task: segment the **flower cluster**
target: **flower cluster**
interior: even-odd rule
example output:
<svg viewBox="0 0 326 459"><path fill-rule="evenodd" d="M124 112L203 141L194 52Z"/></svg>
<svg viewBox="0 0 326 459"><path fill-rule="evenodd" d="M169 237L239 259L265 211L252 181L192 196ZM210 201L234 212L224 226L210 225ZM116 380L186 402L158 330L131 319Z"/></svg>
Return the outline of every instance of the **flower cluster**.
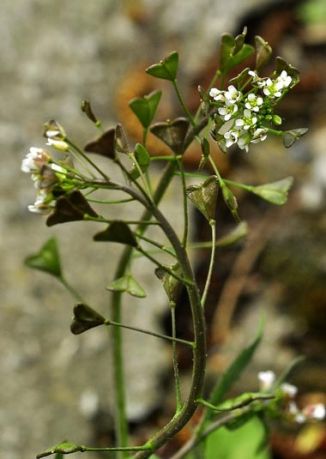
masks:
<svg viewBox="0 0 326 459"><path fill-rule="evenodd" d="M299 424L314 420L320 421L324 419L326 415L326 407L321 403L306 405L301 411L295 401L295 398L298 392L298 388L286 382L281 384L279 389L282 397L286 403L286 414L288 419ZM263 371L258 373L258 378L260 385L260 390L264 392L272 391L274 389L274 385L276 381L276 376L273 371L267 370L269 371Z"/></svg>
<svg viewBox="0 0 326 459"><path fill-rule="evenodd" d="M66 175L67 171L65 168L54 162L49 153L41 148L31 147L28 153L23 160L21 166L21 170L26 173L31 174L31 178L37 191L37 195L34 204L28 206L29 211L36 213L47 214L51 209L51 203L54 199L53 195L53 191L62 177Z"/></svg>
<svg viewBox="0 0 326 459"><path fill-rule="evenodd" d="M216 88L210 88L209 95L212 101L217 106L218 118L222 119L227 129L224 133L219 132L218 139L223 147L228 148L235 144L241 149L248 151L250 143L256 143L264 141L266 139L269 128L270 120L277 124L281 124L281 119L277 116L272 117L273 106L278 99L284 95L287 89L291 86L292 78L284 69L275 79L267 78L260 78L255 71L248 71L248 77L251 79L252 87L249 92L244 93L232 85L228 86L227 90L220 90Z"/></svg>

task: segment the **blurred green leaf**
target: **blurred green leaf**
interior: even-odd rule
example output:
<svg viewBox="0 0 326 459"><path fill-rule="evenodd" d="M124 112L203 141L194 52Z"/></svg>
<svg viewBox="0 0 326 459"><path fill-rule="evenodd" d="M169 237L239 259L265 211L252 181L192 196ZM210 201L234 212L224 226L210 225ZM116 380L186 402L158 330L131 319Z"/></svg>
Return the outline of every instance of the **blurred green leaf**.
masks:
<svg viewBox="0 0 326 459"><path fill-rule="evenodd" d="M270 459L270 453L266 448L262 449L261 447L262 443L266 444L266 435L264 426L261 420L255 416L248 420L240 427L235 430L229 431L227 428L223 427L210 434L206 441L205 459Z"/></svg>
<svg viewBox="0 0 326 459"><path fill-rule="evenodd" d="M216 204L218 191L217 176L210 176L205 182L200 185L194 185L187 188L187 196L192 202L195 206L205 217L208 221L215 220L216 214Z"/></svg>
<svg viewBox="0 0 326 459"><path fill-rule="evenodd" d="M178 67L179 56L177 52L174 51L165 58L158 63L152 65L146 69L147 73L157 78L161 79L165 79L173 82L176 78Z"/></svg>
<svg viewBox="0 0 326 459"><path fill-rule="evenodd" d="M267 64L271 57L272 53L272 49L270 45L263 38L259 36L255 36L256 58L256 64L255 66L256 70L260 70L262 68Z"/></svg>
<svg viewBox="0 0 326 459"><path fill-rule="evenodd" d="M110 224L107 229L98 233L94 235L93 239L96 241L111 242L115 242L120 243L134 247L137 247L137 242L132 232L127 224L121 221L115 221Z"/></svg>
<svg viewBox="0 0 326 459"><path fill-rule="evenodd" d="M180 117L172 121L162 122L154 124L150 129L152 133L170 147L173 152L177 154L182 154L184 151L184 142L189 126L189 122L186 118Z"/></svg>
<svg viewBox="0 0 326 459"><path fill-rule="evenodd" d="M240 222L234 229L224 236L220 238L216 241L216 247L223 247L231 245L237 242L243 238L248 234L248 224L245 222Z"/></svg>
<svg viewBox="0 0 326 459"><path fill-rule="evenodd" d="M55 238L50 238L41 248L36 254L29 256L25 259L25 264L32 269L36 269L41 271L46 272L60 279L62 278L62 273L60 259L57 242Z"/></svg>
<svg viewBox="0 0 326 459"><path fill-rule="evenodd" d="M142 298L146 297L146 293L145 291L132 275L129 274L114 280L106 288L107 290L112 291L125 292L135 297Z"/></svg>
<svg viewBox="0 0 326 459"><path fill-rule="evenodd" d="M156 276L162 281L163 287L167 295L169 300L175 303L177 301L181 286L180 281L173 276L163 268L158 267L155 271ZM179 263L177 263L169 267L170 271L181 277L182 273Z"/></svg>
<svg viewBox="0 0 326 459"><path fill-rule="evenodd" d="M74 315L72 323L70 328L72 333L77 335L82 333L88 330L98 326L103 325L105 321L104 317L90 307L84 304L80 303L74 307Z"/></svg>
<svg viewBox="0 0 326 459"><path fill-rule="evenodd" d="M52 226L58 224L74 221L79 221L84 220L85 216L97 217L97 213L93 210L86 199L80 191L74 191L70 193L59 197L56 201L54 210L48 217L46 222L47 226Z"/></svg>
<svg viewBox="0 0 326 459"><path fill-rule="evenodd" d="M155 91L151 93L142 97L132 99L129 103L131 109L137 117L144 128L148 128L150 125L154 117L159 103L161 98L162 92L160 91Z"/></svg>
<svg viewBox="0 0 326 459"><path fill-rule="evenodd" d="M289 176L281 180L274 182L252 187L252 192L267 201L277 205L282 205L287 202L288 192L291 187L293 183L293 177Z"/></svg>
<svg viewBox="0 0 326 459"><path fill-rule="evenodd" d="M233 384L237 381L252 359L261 341L262 337L262 328L261 326L257 335L250 345L249 345L242 350L228 368L219 379L214 388L209 399L210 403L216 406L221 403L225 394L229 391Z"/></svg>
<svg viewBox="0 0 326 459"><path fill-rule="evenodd" d="M137 160L138 168L136 164L130 172L130 174L133 179L137 179L139 177L140 173L139 168L142 172L146 172L150 164L150 156L147 150L142 144L138 143L137 143L135 147L134 154L136 162Z"/></svg>
<svg viewBox="0 0 326 459"><path fill-rule="evenodd" d="M286 148L289 148L298 140L309 131L308 130L307 128L297 128L299 129L287 130L289 131L284 131L283 136L283 143Z"/></svg>
<svg viewBox="0 0 326 459"><path fill-rule="evenodd" d="M254 52L254 48L250 45L244 43L246 32L244 29L243 33L235 37L229 34L223 34L222 36L220 48L220 69L223 74L227 73L234 67L238 65L248 58Z"/></svg>

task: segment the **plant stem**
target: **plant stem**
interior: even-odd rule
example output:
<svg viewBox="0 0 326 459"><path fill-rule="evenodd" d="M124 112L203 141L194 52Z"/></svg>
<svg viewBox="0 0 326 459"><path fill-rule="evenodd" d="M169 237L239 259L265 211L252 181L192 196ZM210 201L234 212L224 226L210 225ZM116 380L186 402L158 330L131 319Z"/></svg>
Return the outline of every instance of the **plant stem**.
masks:
<svg viewBox="0 0 326 459"><path fill-rule="evenodd" d="M95 169L105 180L109 180L108 176L88 157L82 150L69 139L66 139L66 141L77 153L81 155L81 157Z"/></svg>
<svg viewBox="0 0 326 459"><path fill-rule="evenodd" d="M153 240L152 239L139 234L135 233L135 236L142 240L143 240L154 246L158 248L162 251L174 257L175 257L175 255L174 251L170 248L163 245Z"/></svg>
<svg viewBox="0 0 326 459"><path fill-rule="evenodd" d="M104 325L109 326L111 326L123 328L134 331L144 334L159 338L176 343L178 342L178 343L186 345L193 347L194 345L195 344L191 341L185 340L171 336L166 335L154 332L137 327L127 325L122 323L118 323L109 319L104 322Z"/></svg>
<svg viewBox="0 0 326 459"><path fill-rule="evenodd" d="M183 247L186 248L187 244L188 234L188 227L189 223L188 214L188 203L186 189L186 181L182 162L178 157L176 161L180 173L182 186L183 200L184 223L183 243Z"/></svg>
<svg viewBox="0 0 326 459"><path fill-rule="evenodd" d="M209 267L205 285L201 300L202 307L204 308L205 306L206 301L209 288L210 287L213 270L214 264L215 255L216 243L216 224L215 220L211 220L209 223L211 228L212 237L212 241L211 254Z"/></svg>
<svg viewBox="0 0 326 459"><path fill-rule="evenodd" d="M172 81L172 83L179 101L181 106L185 113L189 121L193 127L196 127L196 123L192 115L188 109L184 101L179 88L178 85L177 81L176 79Z"/></svg>
<svg viewBox="0 0 326 459"><path fill-rule="evenodd" d="M115 222L120 221L127 224L134 225L138 225L141 223L147 226L150 225L160 225L157 222L149 220L144 221L134 220L123 220L111 219L107 219L101 216L94 217L87 214L84 215L84 220L110 224L111 223Z"/></svg>
<svg viewBox="0 0 326 459"><path fill-rule="evenodd" d="M176 305L175 302L170 302L171 319L172 333L173 340L172 345L173 359L174 381L175 381L176 403L176 414L181 410L182 406L181 390L180 383L180 378L178 365L177 350L176 345L177 341L176 334L176 330L175 309Z"/></svg>
<svg viewBox="0 0 326 459"><path fill-rule="evenodd" d="M64 277L62 277L59 279L61 283L70 293L78 302L82 302L83 303L84 301L80 295L71 285Z"/></svg>

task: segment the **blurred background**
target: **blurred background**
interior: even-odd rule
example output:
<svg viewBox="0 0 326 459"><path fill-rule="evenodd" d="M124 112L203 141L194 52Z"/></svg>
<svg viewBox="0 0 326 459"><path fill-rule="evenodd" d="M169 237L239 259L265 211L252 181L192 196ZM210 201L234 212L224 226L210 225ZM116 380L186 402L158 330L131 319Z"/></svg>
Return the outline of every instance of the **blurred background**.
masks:
<svg viewBox="0 0 326 459"><path fill-rule="evenodd" d="M226 177L257 185L293 174L296 183L284 208L275 208L247 194L239 194L240 214L250 225L250 237L235 247L218 251L216 272L209 297L210 341L208 381L214 381L238 351L255 333L262 310L267 318L264 342L254 361L234 391L257 390L257 371L271 369L279 373L295 357L303 354L307 359L292 373L291 382L300 386L299 403L325 402L325 284L326 262L325 237L326 141L325 90L326 4L323 0L298 1L256 0L95 0L90 2L74 0L2 0L0 20L1 66L0 140L1 254L0 277L1 304L0 363L0 458L25 459L66 438L85 444L110 444L113 435L112 412L113 393L110 366L109 338L101 328L77 337L69 332L73 300L63 288L44 274L28 270L23 264L24 257L38 250L50 236L57 236L67 279L99 310L106 312L110 295L104 288L112 278L119 247L93 244L91 239L97 226L77 223L47 229L41 217L27 212L27 205L34 201L34 190L28 177L20 172L21 160L31 146L43 147L42 128L44 122L52 118L63 124L69 135L83 145L97 134L80 111L80 100L90 99L97 114L108 128L118 121L125 125L132 140L137 142L141 133L136 119L128 107L128 100L157 88L164 89L158 120L179 115L180 109L168 85L147 76L143 70L174 49L180 53L180 82L189 105L195 109L199 101L197 84L206 85L217 67L219 38L222 32L239 33L247 25L249 41L257 34L269 41L276 55L280 55L301 71L301 82L282 103L279 112L284 119L284 128L309 127L309 133L287 151L278 139L270 139L247 154L236 151L227 156L216 150L216 160ZM141 441L170 415L173 409L173 394L170 346L151 338L125 332L126 372L128 383L128 413L136 441ZM124 322L169 333L169 322L165 297L147 262L139 258L135 269L148 294L145 301L127 300L124 309ZM274 458L319 459L326 457L326 434L321 426L314 425L303 429L275 426L271 441ZM164 205L177 229L183 226L176 197L179 193L177 184L168 192ZM181 337L192 336L187 306L182 295L178 307L178 329ZM221 201L218 213L218 233L221 237L234 225ZM204 281L209 255L203 250L193 258L198 278ZM210 237L199 215L193 213L195 240L206 240ZM180 348L183 385L187 387L192 358ZM196 169L201 151L194 144L186 158L188 170ZM150 139L151 150L158 155L164 151L163 146ZM189 435L184 431L175 442L179 444ZM127 211L136 217L139 210L133 206Z"/></svg>

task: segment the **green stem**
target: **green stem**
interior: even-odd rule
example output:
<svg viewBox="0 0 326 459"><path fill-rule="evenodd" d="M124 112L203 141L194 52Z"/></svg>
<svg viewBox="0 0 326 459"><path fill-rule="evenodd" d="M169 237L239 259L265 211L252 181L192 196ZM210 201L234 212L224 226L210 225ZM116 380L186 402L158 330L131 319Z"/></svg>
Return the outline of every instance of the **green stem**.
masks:
<svg viewBox="0 0 326 459"><path fill-rule="evenodd" d="M109 180L108 176L104 173L82 150L69 139L66 139L66 141L81 157L97 171L105 180Z"/></svg>
<svg viewBox="0 0 326 459"><path fill-rule="evenodd" d="M211 254L209 267L205 285L201 300L202 307L204 308L205 306L206 301L208 292L211 282L212 275L214 266L215 253L216 245L216 224L215 220L212 220L208 223L210 223L212 236L212 241Z"/></svg>
<svg viewBox="0 0 326 459"><path fill-rule="evenodd" d="M180 379L178 364L178 361L176 344L178 340L176 337L176 329L175 308L176 306L174 302L170 302L171 318L172 334L173 340L172 344L173 360L174 379L175 383L176 403L176 414L181 410L182 406Z"/></svg>
<svg viewBox="0 0 326 459"><path fill-rule="evenodd" d="M120 451L127 452L132 452L152 450L150 446L138 446L116 447L90 447L82 445L76 445L75 447L70 449L69 452L65 452L59 447L52 450L37 455L36 458L39 459L49 456L53 454L60 454L65 455L72 454L78 452L116 452Z"/></svg>
<svg viewBox="0 0 326 459"><path fill-rule="evenodd" d="M183 203L184 223L183 244L184 248L188 247L187 246L188 234L188 227L189 223L188 214L188 204L186 188L187 188L186 183L186 181L183 167L182 163L178 157L177 160L177 166L179 170L181 178L182 187L183 199Z"/></svg>
<svg viewBox="0 0 326 459"><path fill-rule="evenodd" d="M184 101L179 88L178 85L177 81L176 79L172 81L172 83L179 101L181 106L187 117L189 121L193 127L196 127L196 123L192 115L188 109Z"/></svg>
<svg viewBox="0 0 326 459"><path fill-rule="evenodd" d="M160 225L157 222L148 220L144 221L134 220L123 220L111 219L107 219L101 216L94 217L87 214L84 215L84 220L110 224L111 223L118 221L120 221L124 223L134 225L138 225L141 223L147 226L150 225Z"/></svg>
<svg viewBox="0 0 326 459"><path fill-rule="evenodd" d="M173 250L172 249L165 246L164 245L157 242L152 239L139 234L135 233L135 236L142 240L143 240L149 243L158 248L162 251L170 255L175 257L175 254ZM158 252L157 250L156 254Z"/></svg>
<svg viewBox="0 0 326 459"><path fill-rule="evenodd" d="M109 319L107 319L104 323L104 325L109 326L111 326L123 328L134 331L144 334L163 339L168 341L172 341L174 343L178 343L186 345L193 347L194 343L191 341L180 339L173 336L170 336L154 332L137 327L127 325L122 323L118 323Z"/></svg>
<svg viewBox="0 0 326 459"><path fill-rule="evenodd" d="M78 302L80 302L84 303L84 301L80 295L71 285L64 277L62 277L59 279L61 283L70 293Z"/></svg>
<svg viewBox="0 0 326 459"><path fill-rule="evenodd" d="M134 201L134 199L130 198L123 199L119 200L104 200L89 198L86 199L90 202L91 202L95 203L112 205L117 204L125 203Z"/></svg>

